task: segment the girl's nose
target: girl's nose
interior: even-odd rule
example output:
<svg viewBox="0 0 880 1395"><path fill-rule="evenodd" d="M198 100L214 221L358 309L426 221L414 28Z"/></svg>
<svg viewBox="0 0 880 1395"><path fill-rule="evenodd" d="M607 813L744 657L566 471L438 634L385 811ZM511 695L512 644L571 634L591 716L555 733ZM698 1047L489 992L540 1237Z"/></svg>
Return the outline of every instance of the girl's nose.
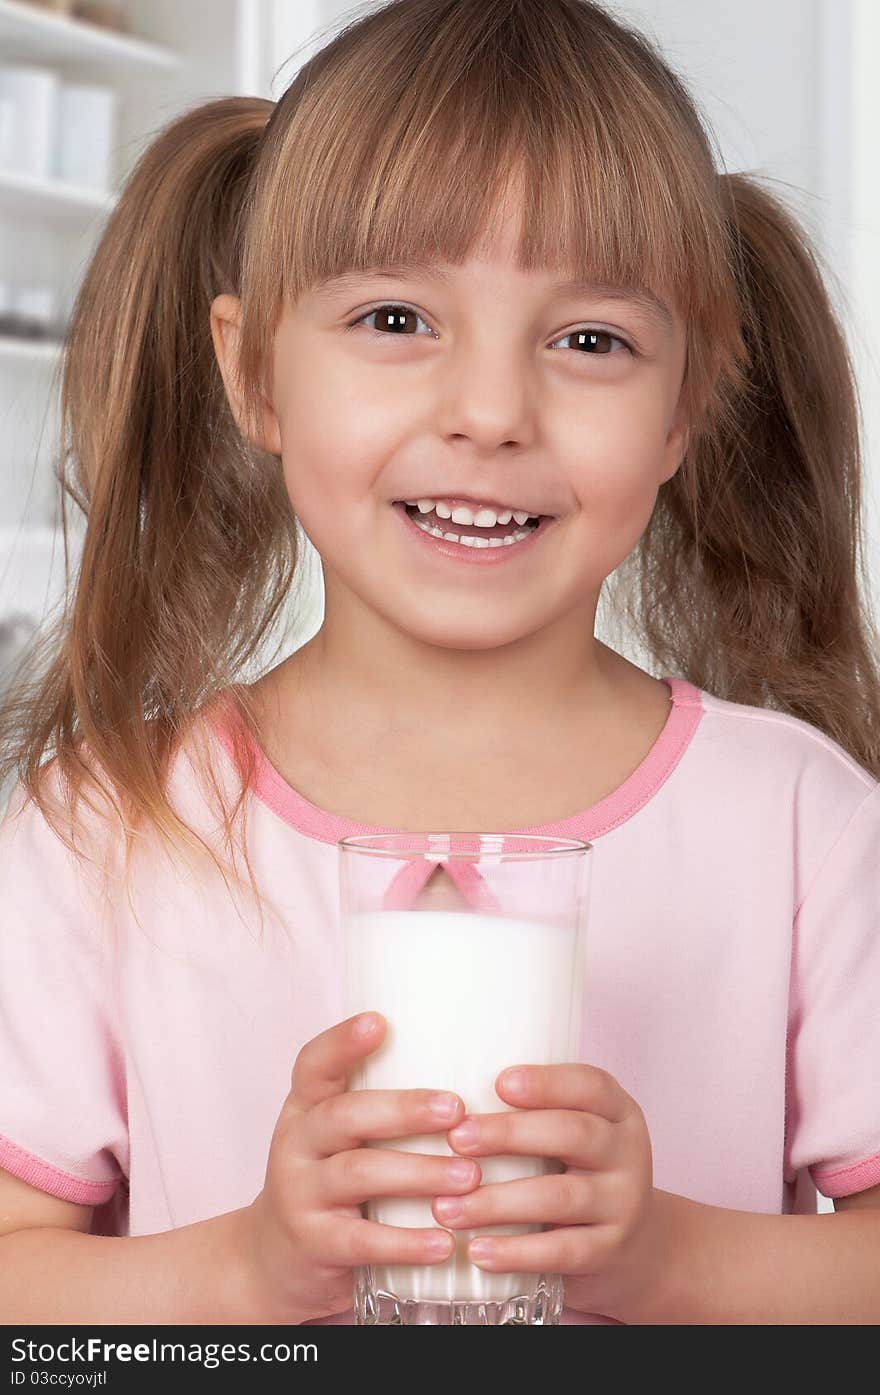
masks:
<svg viewBox="0 0 880 1395"><path fill-rule="evenodd" d="M486 352L464 352L449 369L439 414L441 430L447 435L468 437L480 450L493 451L504 445L527 445L533 440L536 428L536 388L534 378L521 353L498 352L496 347L492 363L486 363Z"/></svg>

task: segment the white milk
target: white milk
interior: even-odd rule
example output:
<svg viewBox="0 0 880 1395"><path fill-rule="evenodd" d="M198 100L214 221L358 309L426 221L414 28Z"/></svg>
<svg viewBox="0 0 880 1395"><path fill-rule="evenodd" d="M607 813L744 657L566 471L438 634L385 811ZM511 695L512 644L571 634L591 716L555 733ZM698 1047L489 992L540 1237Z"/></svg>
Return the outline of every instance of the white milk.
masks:
<svg viewBox="0 0 880 1395"><path fill-rule="evenodd" d="M495 1092L494 1081L500 1070L518 1063L559 1063L576 1058L582 988L577 929L471 912L436 909L365 912L346 918L349 1013L377 1009L389 1022L384 1042L349 1079L352 1088L383 1089L429 1088L459 1093L469 1113L500 1112L511 1108ZM407 1300L504 1300L527 1290L534 1281L530 1276L484 1272L467 1260L466 1244L475 1234L527 1234L544 1228L538 1223L455 1230L456 1248L443 1264L373 1267L376 1286ZM432 1227L438 1224L431 1210L433 1197L378 1198L366 1204L366 1218L397 1226ZM555 1160L509 1155L478 1158L485 1184L561 1171ZM442 1132L392 1141L371 1140L371 1146L455 1157Z"/></svg>

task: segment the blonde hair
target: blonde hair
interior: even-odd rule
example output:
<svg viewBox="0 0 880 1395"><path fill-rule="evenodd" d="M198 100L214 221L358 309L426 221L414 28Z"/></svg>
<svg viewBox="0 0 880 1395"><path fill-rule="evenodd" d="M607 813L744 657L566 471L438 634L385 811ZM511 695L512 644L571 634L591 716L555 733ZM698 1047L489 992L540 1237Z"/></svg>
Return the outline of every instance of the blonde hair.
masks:
<svg viewBox="0 0 880 1395"><path fill-rule="evenodd" d="M61 485L88 517L82 560L61 619L41 635L0 711L0 776L16 765L28 794L40 804L40 764L51 751L65 784L71 817L87 784L104 787L129 840L144 821L170 842L215 853L173 809L165 787L170 758L209 706L226 694L240 717L235 762L242 789L232 811L221 809L227 851L253 774L248 736L259 738L251 697L240 681L295 583L300 539L277 459L258 450L234 424L212 345L208 312L214 296L227 291L242 299L238 376L248 422L259 423L261 396L269 391L273 338L282 309L321 279L353 269L436 258L458 263L471 253L516 177L524 200L518 265L650 288L675 300L687 327L684 405L689 443L681 468L663 485L641 542L612 578L612 598L658 666L726 699L788 712L824 731L871 773L880 777L878 647L868 607L860 513L862 488L856 386L845 337L831 304L816 251L796 218L754 176L718 173L709 137L687 89L644 36L586 0L394 0L351 20L301 68L279 102L241 97L206 102L161 129L132 172L85 275L74 310L63 368Z"/></svg>

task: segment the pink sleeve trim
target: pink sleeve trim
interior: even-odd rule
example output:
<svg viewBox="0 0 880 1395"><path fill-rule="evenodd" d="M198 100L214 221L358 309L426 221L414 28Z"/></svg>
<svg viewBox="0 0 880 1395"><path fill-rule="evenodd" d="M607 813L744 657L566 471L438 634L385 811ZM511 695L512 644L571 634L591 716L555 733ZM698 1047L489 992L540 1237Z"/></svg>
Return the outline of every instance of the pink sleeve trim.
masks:
<svg viewBox="0 0 880 1395"><path fill-rule="evenodd" d="M880 1153L868 1159L843 1168L825 1171L817 1171L812 1168L809 1169L813 1182L822 1194L830 1198L845 1196L865 1190L880 1183Z"/></svg>
<svg viewBox="0 0 880 1395"><path fill-rule="evenodd" d="M116 1191L119 1177L108 1182L94 1182L75 1177L48 1164L0 1135L0 1166L23 1181L58 1198L88 1205L97 1205L109 1200Z"/></svg>

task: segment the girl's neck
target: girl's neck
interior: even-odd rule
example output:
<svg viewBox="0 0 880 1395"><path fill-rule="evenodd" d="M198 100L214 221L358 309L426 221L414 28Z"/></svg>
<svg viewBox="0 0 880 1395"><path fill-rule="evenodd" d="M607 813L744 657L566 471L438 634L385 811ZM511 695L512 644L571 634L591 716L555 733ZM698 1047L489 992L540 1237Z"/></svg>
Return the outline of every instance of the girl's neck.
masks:
<svg viewBox="0 0 880 1395"><path fill-rule="evenodd" d="M639 765L660 735L670 711L669 687L601 645L605 699L602 704L550 710L539 727L497 733L472 750L451 725L439 733L412 727L410 735L377 723L358 709L356 693L340 694L336 704L323 688L319 704L307 681L307 664L297 668L297 653L265 675L249 688L257 704L261 746L276 771L303 797L322 810L369 825L418 829L429 827L504 831L555 822L590 807L618 788Z"/></svg>

